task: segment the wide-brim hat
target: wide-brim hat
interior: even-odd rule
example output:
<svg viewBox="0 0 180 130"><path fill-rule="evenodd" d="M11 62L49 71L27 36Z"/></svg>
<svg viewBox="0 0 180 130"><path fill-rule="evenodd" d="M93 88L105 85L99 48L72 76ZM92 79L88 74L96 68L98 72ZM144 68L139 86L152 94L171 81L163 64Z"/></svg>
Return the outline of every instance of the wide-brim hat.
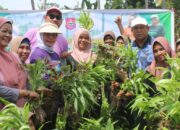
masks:
<svg viewBox="0 0 180 130"><path fill-rule="evenodd" d="M50 23L44 23L40 26L39 31L39 33L55 33L60 34L60 31L57 25Z"/></svg>

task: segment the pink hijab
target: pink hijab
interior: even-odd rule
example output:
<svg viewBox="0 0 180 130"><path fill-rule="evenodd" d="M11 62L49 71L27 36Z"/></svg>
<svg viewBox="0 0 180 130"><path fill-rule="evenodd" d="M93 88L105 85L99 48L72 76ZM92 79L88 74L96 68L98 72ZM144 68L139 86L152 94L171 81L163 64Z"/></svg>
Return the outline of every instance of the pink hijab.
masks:
<svg viewBox="0 0 180 130"><path fill-rule="evenodd" d="M163 46L167 53L170 57L175 57L175 53L171 48L168 41L163 37L158 37L153 41L153 45L152 48L153 48L155 43L157 42ZM163 72L163 70L157 69L155 68L157 67L161 67L157 65L157 63L156 59L154 59L151 64L152 65L148 66L147 71L151 73L153 76L157 76L161 77Z"/></svg>
<svg viewBox="0 0 180 130"><path fill-rule="evenodd" d="M85 62L85 63L89 62L92 56L92 52L91 50L92 44L90 44L89 44L85 50L80 50L78 46L78 42L80 35L84 32L88 32L88 35L89 33L89 31L83 28L81 28L77 30L76 31L74 34L73 41L72 39L73 50L71 54L71 55L78 63ZM91 39L90 34L89 36L90 38L90 43L91 43Z"/></svg>
<svg viewBox="0 0 180 130"><path fill-rule="evenodd" d="M1 84L2 84L6 86L21 89L25 89L26 87L27 76L26 74L19 64L18 60L17 59L11 52L7 52L4 48L0 47L0 80ZM5 23L9 22L10 24L11 22L4 18L1 18L0 16L0 29ZM17 101L17 105L19 106L23 106L24 102L24 99L20 99Z"/></svg>

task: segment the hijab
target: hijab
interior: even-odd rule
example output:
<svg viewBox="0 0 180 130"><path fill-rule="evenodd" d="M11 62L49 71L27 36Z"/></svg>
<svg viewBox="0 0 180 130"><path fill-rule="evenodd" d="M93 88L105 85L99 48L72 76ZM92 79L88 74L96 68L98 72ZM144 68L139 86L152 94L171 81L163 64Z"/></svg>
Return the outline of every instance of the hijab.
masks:
<svg viewBox="0 0 180 130"><path fill-rule="evenodd" d="M114 32L110 31L106 31L104 35L104 39L105 41L105 37L109 35L110 36L114 39L112 40L115 41L116 37L115 39L115 35Z"/></svg>
<svg viewBox="0 0 180 130"><path fill-rule="evenodd" d="M74 34L73 40L72 41L73 49L71 55L78 63L84 62L87 63L89 62L92 56L92 52L91 47L92 47L90 34L89 35L89 31L83 28L81 28L77 30L76 31ZM90 43L85 50L80 50L79 47L78 42L80 35L84 32L88 32L90 40Z"/></svg>
<svg viewBox="0 0 180 130"><path fill-rule="evenodd" d="M11 51L15 53L17 53L19 48L22 43L27 44L30 46L30 40L27 38L22 36L18 36L12 40L11 43Z"/></svg>
<svg viewBox="0 0 180 130"><path fill-rule="evenodd" d="M5 48L4 49L0 49L0 80L1 84L6 86L9 87L20 89L25 89L26 87L27 76L26 74L21 68L19 64L19 62L16 57L15 57L13 53L9 52L6 51ZM0 17L0 28L6 23L10 23L12 26L12 24L9 20ZM17 103L20 107L21 106L24 104L24 100L23 102L21 98L20 100L17 101Z"/></svg>
<svg viewBox="0 0 180 130"><path fill-rule="evenodd" d="M175 57L175 53L174 52L171 48L168 41L163 37L156 37L158 38L154 39L152 47L153 49L156 42L158 42L165 50L170 57ZM154 59L151 64L147 69L148 73L149 72L154 76L160 76L161 78L163 71L164 70L156 69L156 67L161 67L157 65L158 61L155 59Z"/></svg>
<svg viewBox="0 0 180 130"><path fill-rule="evenodd" d="M43 40L43 33L38 33L37 36L37 47L38 47L48 52L49 53L54 53L53 46L50 47L45 44Z"/></svg>

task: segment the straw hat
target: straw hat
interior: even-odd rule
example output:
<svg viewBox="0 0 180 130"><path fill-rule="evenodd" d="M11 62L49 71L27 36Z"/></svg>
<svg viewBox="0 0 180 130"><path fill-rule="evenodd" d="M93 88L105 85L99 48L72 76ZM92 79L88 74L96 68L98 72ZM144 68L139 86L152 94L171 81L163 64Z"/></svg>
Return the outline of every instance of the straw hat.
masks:
<svg viewBox="0 0 180 130"><path fill-rule="evenodd" d="M39 33L55 33L60 34L60 32L58 26L54 24L50 23L44 23L40 26L39 31Z"/></svg>

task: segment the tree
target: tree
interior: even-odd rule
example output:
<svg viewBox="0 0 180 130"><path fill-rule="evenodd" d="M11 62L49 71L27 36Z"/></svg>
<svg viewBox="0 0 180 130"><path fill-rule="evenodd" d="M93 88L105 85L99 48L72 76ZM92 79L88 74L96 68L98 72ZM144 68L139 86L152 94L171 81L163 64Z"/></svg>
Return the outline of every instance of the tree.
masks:
<svg viewBox="0 0 180 130"><path fill-rule="evenodd" d="M2 7L0 4L0 10L7 10L9 9Z"/></svg>
<svg viewBox="0 0 180 130"><path fill-rule="evenodd" d="M35 5L34 0L31 0L32 11L33 10L35 10Z"/></svg>

